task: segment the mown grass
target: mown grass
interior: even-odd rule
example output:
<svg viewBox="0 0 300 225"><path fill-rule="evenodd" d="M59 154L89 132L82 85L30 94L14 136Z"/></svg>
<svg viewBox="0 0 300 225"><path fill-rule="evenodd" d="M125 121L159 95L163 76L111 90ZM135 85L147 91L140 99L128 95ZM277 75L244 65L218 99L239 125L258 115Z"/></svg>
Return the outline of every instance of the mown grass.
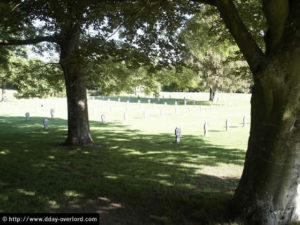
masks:
<svg viewBox="0 0 300 225"><path fill-rule="evenodd" d="M180 115L176 115L170 105L166 106L164 115L157 114L157 106L143 105L143 109L137 104L128 110L132 115L129 121L123 121L122 116L125 105L117 106L115 101L115 110L108 109L107 102L92 100L90 106L97 108L100 105L98 114L106 113L108 122L104 125L97 121L91 121L91 130L96 146L67 148L60 145L66 137L66 128L67 122L64 118L64 113L59 114L59 107L56 111L61 118L49 119L50 130L43 130L42 122L48 112L42 117L32 117L29 121L25 121L22 111L40 106L40 100L23 101L3 103L1 107L0 128L0 189L0 212L99 212L102 224L217 224L229 222L230 210L227 204L237 185L243 166L248 129L241 126L239 114L235 117L231 112L236 112L238 108L212 109L208 108L199 112L196 107L189 111L182 108ZM174 126L180 122L183 132L182 143L174 144ZM214 129L206 139L202 136L202 122L209 119ZM231 132L225 132L222 121L230 115L233 122ZM56 100L43 100L43 107L49 109L52 102L60 102ZM145 108L149 109L149 117L145 120L140 114ZM16 112L16 105L23 106ZM243 108L240 113L248 113Z"/></svg>

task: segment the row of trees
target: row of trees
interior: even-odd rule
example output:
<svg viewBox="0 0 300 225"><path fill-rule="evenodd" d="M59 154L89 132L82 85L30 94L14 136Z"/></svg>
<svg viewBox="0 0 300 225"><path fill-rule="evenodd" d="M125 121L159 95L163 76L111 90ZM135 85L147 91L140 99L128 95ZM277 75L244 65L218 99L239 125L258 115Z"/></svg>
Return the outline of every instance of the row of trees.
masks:
<svg viewBox="0 0 300 225"><path fill-rule="evenodd" d="M65 0L49 1L18 0L14 1L4 0L1 4L1 30L0 45L21 45L48 42L47 48L57 49L60 56L59 63L63 71L68 103L68 136L65 144L74 145L93 144L89 129L86 93L87 75L93 63L113 57L114 60L126 62L126 67L131 68L146 66L152 71L185 58L181 51L184 46L178 39L188 17L207 9L203 19L219 15L229 32L224 32L220 20L211 29L221 40L230 34L247 62L252 75L254 86L251 103L251 129L244 171L233 200L237 212L247 224L286 224L299 218L298 191L299 182L300 156L299 142L300 130L299 122L300 116L299 62L300 58L300 2L296 0L249 0L245 1L217 0L130 1L98 1L94 0L76 1ZM216 51L199 52L192 50L187 58L193 71L200 73L207 70L223 74L228 67L219 68L213 64L206 64L204 58L209 62L213 57L223 62L226 51L214 52ZM111 38L114 34L119 34L119 42Z"/></svg>

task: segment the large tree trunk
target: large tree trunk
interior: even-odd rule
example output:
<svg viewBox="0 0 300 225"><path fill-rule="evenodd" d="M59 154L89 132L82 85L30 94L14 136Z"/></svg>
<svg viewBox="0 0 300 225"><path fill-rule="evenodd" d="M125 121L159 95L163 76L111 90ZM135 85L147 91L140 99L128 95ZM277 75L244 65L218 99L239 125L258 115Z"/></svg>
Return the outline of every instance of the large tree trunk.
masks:
<svg viewBox="0 0 300 225"><path fill-rule="evenodd" d="M79 47L80 29L73 25L70 29L65 32L65 35L60 43L61 52L60 57L60 63L62 67L64 73L66 89L67 98L68 116L68 136L65 143L67 145L86 145L93 144L93 141L90 132L88 115L88 111L86 91L86 78L83 69L82 64L82 60L79 53Z"/></svg>
<svg viewBox="0 0 300 225"><path fill-rule="evenodd" d="M299 52L300 46L299 38L293 38L287 37L286 41L282 45L277 52L267 59L262 69L261 67L255 76L255 85L253 91L251 103L252 107L251 114L251 126L250 135L244 170L237 190L235 194L234 202L242 216L246 224L269 225L286 224L299 219L300 213L300 201L299 197L300 193L300 105L300 56Z"/></svg>

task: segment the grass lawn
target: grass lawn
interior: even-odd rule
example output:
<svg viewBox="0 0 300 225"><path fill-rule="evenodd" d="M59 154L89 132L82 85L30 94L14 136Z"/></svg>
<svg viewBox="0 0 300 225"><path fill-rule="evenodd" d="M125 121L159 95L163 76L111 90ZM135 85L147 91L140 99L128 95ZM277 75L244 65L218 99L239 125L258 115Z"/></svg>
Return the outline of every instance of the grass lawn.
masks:
<svg viewBox="0 0 300 225"><path fill-rule="evenodd" d="M128 96L121 97L118 103L118 96L104 99L100 97L90 98L89 107L91 130L95 143L94 147L78 147L68 148L60 145L67 136L66 99L40 99L18 100L10 98L8 102L0 103L0 212L28 213L41 212L96 212L100 214L101 224L213 224L220 224L227 221L228 209L226 203L235 190L242 171L249 132L249 124L243 128L243 115L249 120L250 96L241 94L219 94L219 101L212 105L206 101L208 94L163 93L160 99L150 99L152 104L148 104L148 98L140 97L141 103L133 96L127 104ZM174 130L179 125L182 130L181 143L175 144ZM209 122L209 137L203 137L203 122ZM43 130L43 118L49 118L49 130ZM225 119L230 120L230 131L225 131ZM56 118L50 119L50 108L55 109ZM30 112L31 116L29 121L25 121L25 112ZM106 123L102 124L100 120L102 113L106 116ZM127 109L128 120L124 121L124 114ZM179 104L175 112L175 100ZM184 106L184 96L188 101Z"/></svg>

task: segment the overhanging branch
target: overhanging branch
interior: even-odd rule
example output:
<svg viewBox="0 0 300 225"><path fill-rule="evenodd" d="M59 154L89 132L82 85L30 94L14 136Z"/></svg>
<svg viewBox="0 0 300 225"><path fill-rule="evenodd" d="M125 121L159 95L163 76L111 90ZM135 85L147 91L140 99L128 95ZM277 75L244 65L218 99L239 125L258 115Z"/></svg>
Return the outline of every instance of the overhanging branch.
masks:
<svg viewBox="0 0 300 225"><path fill-rule="evenodd" d="M192 1L211 5L216 6L226 26L235 40L250 67L251 71L255 74L264 57L264 53L260 49L240 17L236 8L232 0L192 0Z"/></svg>
<svg viewBox="0 0 300 225"><path fill-rule="evenodd" d="M49 36L45 37L39 37L31 39L21 40L12 39L8 40L1 40L0 38L0 46L18 45L26 45L35 44L43 42L58 42L58 40L57 36Z"/></svg>
<svg viewBox="0 0 300 225"><path fill-rule="evenodd" d="M264 54L258 46L256 42L241 19L235 6L232 0L219 0L217 6L221 16L230 32L234 38L241 51L248 63L253 74L257 71L260 64L261 64L264 57Z"/></svg>

